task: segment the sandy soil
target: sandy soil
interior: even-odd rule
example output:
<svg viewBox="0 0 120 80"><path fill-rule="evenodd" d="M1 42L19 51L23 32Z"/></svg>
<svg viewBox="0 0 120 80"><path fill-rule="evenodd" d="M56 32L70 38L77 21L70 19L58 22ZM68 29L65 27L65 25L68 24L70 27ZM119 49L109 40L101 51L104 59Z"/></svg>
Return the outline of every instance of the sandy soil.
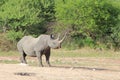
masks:
<svg viewBox="0 0 120 80"><path fill-rule="evenodd" d="M113 70L96 68L82 67L76 68L78 67L64 67L60 66L52 67L41 67L31 66L16 64L2 64L1 62L0 67L0 80L120 80L120 71L118 70Z"/></svg>

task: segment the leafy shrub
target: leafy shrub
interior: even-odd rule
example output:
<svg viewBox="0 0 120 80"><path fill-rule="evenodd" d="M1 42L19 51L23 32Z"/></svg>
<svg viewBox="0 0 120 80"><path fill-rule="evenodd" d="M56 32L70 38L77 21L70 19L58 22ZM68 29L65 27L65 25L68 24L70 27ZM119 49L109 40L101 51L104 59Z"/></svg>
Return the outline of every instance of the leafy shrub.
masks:
<svg viewBox="0 0 120 80"><path fill-rule="evenodd" d="M117 25L120 20L119 16L120 12L120 9L112 5L112 3L104 0L85 0L87 1L81 0L57 0L55 7L56 13L55 15L57 19L59 22L64 24L67 25L66 27L71 30L71 37L78 45L84 45L93 46L95 42L103 43L105 44L110 42L114 43L115 41L116 40L110 41L111 34L113 34L116 30L114 32L114 30L117 26ZM120 38L117 36L119 34L115 34L116 36L113 38ZM81 35L83 35L87 38L81 38ZM119 31L118 33L120 33ZM77 37L76 35L77 33ZM73 33L75 34L72 34Z"/></svg>
<svg viewBox="0 0 120 80"><path fill-rule="evenodd" d="M20 31L17 32L13 30L9 30L11 31L8 31L6 35L8 39L9 40L15 42L22 38L24 35L25 30L24 32Z"/></svg>

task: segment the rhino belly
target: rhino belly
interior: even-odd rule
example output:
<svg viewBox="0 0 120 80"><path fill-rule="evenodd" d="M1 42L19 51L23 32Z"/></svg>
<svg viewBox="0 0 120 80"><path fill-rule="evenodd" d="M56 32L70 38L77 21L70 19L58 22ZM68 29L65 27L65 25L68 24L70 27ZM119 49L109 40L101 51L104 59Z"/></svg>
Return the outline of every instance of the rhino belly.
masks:
<svg viewBox="0 0 120 80"><path fill-rule="evenodd" d="M27 54L27 56L36 57L36 55L35 51L28 50L30 51L25 51L25 54Z"/></svg>
<svg viewBox="0 0 120 80"><path fill-rule="evenodd" d="M32 57L36 57L36 54L34 53L30 53L32 54L27 54L27 55Z"/></svg>

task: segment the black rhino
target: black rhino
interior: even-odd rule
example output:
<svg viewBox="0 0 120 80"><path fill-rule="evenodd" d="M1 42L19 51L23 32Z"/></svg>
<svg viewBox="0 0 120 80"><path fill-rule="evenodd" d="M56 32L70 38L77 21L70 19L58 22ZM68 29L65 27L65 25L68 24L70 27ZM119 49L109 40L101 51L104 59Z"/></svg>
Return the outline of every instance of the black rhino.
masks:
<svg viewBox="0 0 120 80"><path fill-rule="evenodd" d="M21 63L23 63L27 64L26 59L25 60L26 56L37 57L39 61L39 66L43 66L42 61L42 55L44 54L46 58L46 63L47 61L48 66L51 66L49 61L50 55L50 50L51 48L56 49L61 48L61 44L65 38L66 36L66 32L64 36L60 41L59 39L59 35L57 39L53 39L52 35L45 35L43 34L36 38L35 38L31 36L25 36L17 43L17 47L20 54L21 54L21 58L19 59L21 59Z"/></svg>

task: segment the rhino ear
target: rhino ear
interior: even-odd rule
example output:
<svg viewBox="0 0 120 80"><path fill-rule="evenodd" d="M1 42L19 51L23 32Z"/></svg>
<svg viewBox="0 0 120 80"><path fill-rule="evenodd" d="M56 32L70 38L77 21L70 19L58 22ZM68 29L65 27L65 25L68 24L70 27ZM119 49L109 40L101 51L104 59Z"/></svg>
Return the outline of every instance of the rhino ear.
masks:
<svg viewBox="0 0 120 80"><path fill-rule="evenodd" d="M51 39L54 39L54 35L52 33L50 36Z"/></svg>

